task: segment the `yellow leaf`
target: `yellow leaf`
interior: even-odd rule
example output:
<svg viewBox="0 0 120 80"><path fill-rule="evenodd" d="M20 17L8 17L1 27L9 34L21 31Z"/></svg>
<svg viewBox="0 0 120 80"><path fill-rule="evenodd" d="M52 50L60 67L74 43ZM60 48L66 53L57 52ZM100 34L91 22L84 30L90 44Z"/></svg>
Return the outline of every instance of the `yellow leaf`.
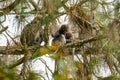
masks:
<svg viewBox="0 0 120 80"><path fill-rule="evenodd" d="M9 78L5 77L4 80L11 80Z"/></svg>
<svg viewBox="0 0 120 80"><path fill-rule="evenodd" d="M40 54L42 55L47 54L51 52L48 48L44 47L43 46L40 50Z"/></svg>
<svg viewBox="0 0 120 80"><path fill-rule="evenodd" d="M0 77L4 77L5 75L4 74L0 72Z"/></svg>

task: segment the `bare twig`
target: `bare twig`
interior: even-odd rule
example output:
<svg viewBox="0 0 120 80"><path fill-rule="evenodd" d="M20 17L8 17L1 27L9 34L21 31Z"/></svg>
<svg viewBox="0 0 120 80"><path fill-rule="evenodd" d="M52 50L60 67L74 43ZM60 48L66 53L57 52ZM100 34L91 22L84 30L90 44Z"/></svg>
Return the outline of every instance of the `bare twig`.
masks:
<svg viewBox="0 0 120 80"><path fill-rule="evenodd" d="M51 70L45 61L46 60L44 60L40 58L40 60L43 64L44 62L44 64L51 73L52 74L53 74L52 70Z"/></svg>
<svg viewBox="0 0 120 80"><path fill-rule="evenodd" d="M38 5L39 4L35 4L37 3L33 0L29 0L31 4L32 4L36 11L39 11L40 9Z"/></svg>
<svg viewBox="0 0 120 80"><path fill-rule="evenodd" d="M20 74L21 74L24 80L27 78L27 63L30 59L32 57L32 53L28 50L25 51L28 52L24 55L23 62L23 66Z"/></svg>
<svg viewBox="0 0 120 80"><path fill-rule="evenodd" d="M92 37L87 39L81 40L71 43L70 42L69 44L62 46L67 48L68 47L75 48L73 47L78 47L79 46L80 47L84 45L86 43L87 43L99 40L106 38L106 36L100 35L98 36Z"/></svg>
<svg viewBox="0 0 120 80"><path fill-rule="evenodd" d="M19 3L23 1L24 0L16 0L8 6L4 7L6 8L1 8L0 11L1 11L5 14L9 13L9 12L15 8Z"/></svg>

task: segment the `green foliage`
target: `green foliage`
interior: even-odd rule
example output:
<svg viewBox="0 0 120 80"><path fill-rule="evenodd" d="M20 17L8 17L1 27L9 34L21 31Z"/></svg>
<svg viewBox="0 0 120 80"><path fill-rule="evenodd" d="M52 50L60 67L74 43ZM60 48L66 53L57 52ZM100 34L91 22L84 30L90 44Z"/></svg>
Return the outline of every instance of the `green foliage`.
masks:
<svg viewBox="0 0 120 80"><path fill-rule="evenodd" d="M120 50L120 45L115 45L114 47L114 51L118 61L120 64L120 52L119 48Z"/></svg>
<svg viewBox="0 0 120 80"><path fill-rule="evenodd" d="M15 73L11 70L9 70L4 68L0 68L0 80L15 80Z"/></svg>
<svg viewBox="0 0 120 80"><path fill-rule="evenodd" d="M112 75L101 79L98 80L120 80L120 77Z"/></svg>
<svg viewBox="0 0 120 80"><path fill-rule="evenodd" d="M33 60L34 59L40 56L40 53L39 49L37 50L36 51L33 55L31 59Z"/></svg>
<svg viewBox="0 0 120 80"><path fill-rule="evenodd" d="M28 76L26 80L43 80L41 79L39 74L34 72L35 71L28 71Z"/></svg>

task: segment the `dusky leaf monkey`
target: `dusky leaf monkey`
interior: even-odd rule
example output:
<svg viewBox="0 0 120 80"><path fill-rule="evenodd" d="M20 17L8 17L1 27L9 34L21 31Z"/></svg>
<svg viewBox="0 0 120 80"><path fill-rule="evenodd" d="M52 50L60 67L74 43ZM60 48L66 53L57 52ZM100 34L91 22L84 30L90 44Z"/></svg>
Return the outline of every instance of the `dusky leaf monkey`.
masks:
<svg viewBox="0 0 120 80"><path fill-rule="evenodd" d="M27 25L26 24L26 28L25 26L21 33L20 41L22 45L32 46L35 45L40 45L44 38L43 35L44 35L43 30L40 25L41 25L40 20L40 18L39 17L35 17L33 21Z"/></svg>
<svg viewBox="0 0 120 80"><path fill-rule="evenodd" d="M40 44L43 40L43 35L41 30L37 30L31 31L31 29L29 29L26 27L25 27L22 32L21 34L20 41L22 45L25 45L26 43L27 46L40 45Z"/></svg>
<svg viewBox="0 0 120 80"><path fill-rule="evenodd" d="M70 30L68 25L67 24L63 24L63 26L62 24L58 31L55 32L55 34L52 34L53 38L52 44L53 43L57 41L59 41L63 43L67 43L71 43L73 39L73 36ZM64 37L63 38L63 36L64 36ZM63 42L63 41L64 41L65 42Z"/></svg>

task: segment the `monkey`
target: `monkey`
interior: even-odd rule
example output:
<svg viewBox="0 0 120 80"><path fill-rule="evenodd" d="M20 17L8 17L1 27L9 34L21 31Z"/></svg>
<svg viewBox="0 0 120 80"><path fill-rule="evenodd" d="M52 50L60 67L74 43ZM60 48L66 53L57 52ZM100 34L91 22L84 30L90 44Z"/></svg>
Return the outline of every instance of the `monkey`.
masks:
<svg viewBox="0 0 120 80"><path fill-rule="evenodd" d="M24 45L31 46L36 45L40 45L40 44L43 40L43 33L41 29L38 29L30 26L26 26L22 31L21 33L20 40L21 44Z"/></svg>
<svg viewBox="0 0 120 80"><path fill-rule="evenodd" d="M71 43L73 39L73 36L70 30L69 31L69 26L65 24L61 25L61 27L59 28L60 29L56 31L54 35L52 34L53 39L54 38L52 42L56 42L54 41L56 40L61 42L62 40L60 40L64 38L60 36L62 35L63 36L64 35L65 40L62 41L65 41L62 43L68 44L66 43Z"/></svg>
<svg viewBox="0 0 120 80"><path fill-rule="evenodd" d="M41 24L42 20L40 16L35 16L33 20L28 24L24 27L21 33L20 39L21 45L26 46L24 45L31 46L36 45L40 45L41 43L44 39L44 31L42 27L41 28L42 24L42 22Z"/></svg>

